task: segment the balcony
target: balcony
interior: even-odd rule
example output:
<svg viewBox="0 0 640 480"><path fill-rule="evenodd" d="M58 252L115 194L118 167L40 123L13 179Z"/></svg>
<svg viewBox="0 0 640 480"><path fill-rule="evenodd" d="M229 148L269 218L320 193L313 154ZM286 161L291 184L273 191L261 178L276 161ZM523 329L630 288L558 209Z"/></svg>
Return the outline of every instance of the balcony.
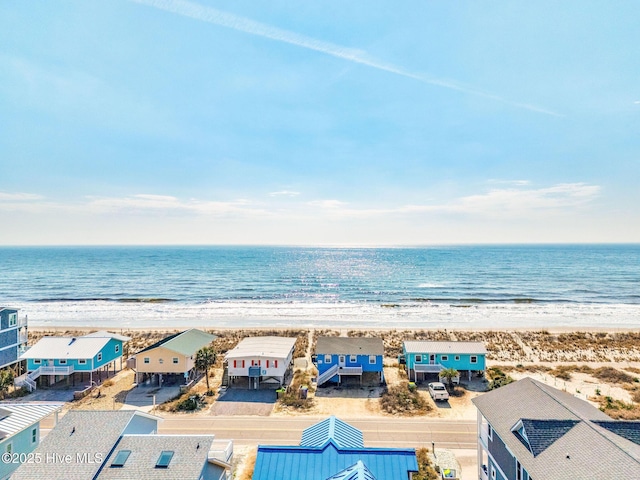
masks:
<svg viewBox="0 0 640 480"><path fill-rule="evenodd" d="M233 454L233 440L214 440L211 449L208 453L208 460L211 462L224 467L230 467L231 461Z"/></svg>
<svg viewBox="0 0 640 480"><path fill-rule="evenodd" d="M358 366L354 367L339 367L339 368L337 372L338 375L362 375L363 370L362 366Z"/></svg>

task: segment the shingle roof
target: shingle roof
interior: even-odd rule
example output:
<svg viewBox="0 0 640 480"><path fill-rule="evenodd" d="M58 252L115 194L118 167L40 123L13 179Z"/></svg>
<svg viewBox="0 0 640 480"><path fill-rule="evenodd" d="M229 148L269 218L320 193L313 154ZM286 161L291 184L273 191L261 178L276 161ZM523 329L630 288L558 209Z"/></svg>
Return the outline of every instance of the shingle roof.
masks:
<svg viewBox="0 0 640 480"><path fill-rule="evenodd" d="M373 475L360 459L357 463L334 475L328 478L327 480L376 480Z"/></svg>
<svg viewBox="0 0 640 480"><path fill-rule="evenodd" d="M124 435L109 458L105 461L102 469L96 478L100 480L166 480L186 479L199 480L204 466L207 461L209 451L214 439L214 435ZM169 464L166 468L156 468L155 466L162 451L172 451L173 455ZM123 466L119 467L110 466L120 450L131 450L130 454Z"/></svg>
<svg viewBox="0 0 640 480"><path fill-rule="evenodd" d="M121 335L103 330L100 330L83 336L86 337L103 337L112 338L125 342L126 342L132 339L131 338L123 335Z"/></svg>
<svg viewBox="0 0 640 480"><path fill-rule="evenodd" d="M589 403L530 378L526 378L475 398L471 400L491 425L495 434L504 442L532 477L552 480L570 478L575 480L596 478L603 480L626 478L637 478L640 471L640 447L627 437L618 435L601 424L614 421ZM541 421L574 421L575 425L560 436L557 428L546 438L541 434L539 440L541 445L552 437L556 438L535 456L511 429L522 419Z"/></svg>
<svg viewBox="0 0 640 480"><path fill-rule="evenodd" d="M404 350L408 353L453 354L486 354L487 352L485 345L481 342L435 341L404 341Z"/></svg>
<svg viewBox="0 0 640 480"><path fill-rule="evenodd" d="M0 440L19 432L43 419L57 411L60 411L64 405L63 403L2 403L0 406Z"/></svg>
<svg viewBox="0 0 640 480"><path fill-rule="evenodd" d="M384 355L384 349L383 340L379 338L351 337L319 337L316 344L315 353L319 355L327 354L362 355Z"/></svg>
<svg viewBox="0 0 640 480"><path fill-rule="evenodd" d="M332 416L304 430L300 444L301 446L314 447L320 447L332 440L337 447L346 448L352 447L361 449L364 445L362 432L349 424L333 416Z"/></svg>
<svg viewBox="0 0 640 480"><path fill-rule="evenodd" d="M564 435L579 422L575 420L542 420L522 419L521 421L524 428L524 437L515 431L517 438L530 450L534 457L538 455Z"/></svg>
<svg viewBox="0 0 640 480"><path fill-rule="evenodd" d="M12 476L12 480L84 480L93 478L101 465L101 461L107 458L110 452L133 418L137 415L158 420L160 418L140 412L130 410L108 411L73 410L68 412L42 441L34 451L44 460L39 463L23 463ZM71 463L59 460L61 456L70 455ZM93 459L95 463L83 460L83 458Z"/></svg>
<svg viewBox="0 0 640 480"><path fill-rule="evenodd" d="M216 336L197 329L191 329L179 333L173 334L138 352L137 355L144 352L160 347L185 355L192 355L202 348L208 345L216 339Z"/></svg>
<svg viewBox="0 0 640 480"><path fill-rule="evenodd" d="M43 337L20 357L22 359L86 359L93 358L110 341L109 337L85 337L76 338L64 337Z"/></svg>
<svg viewBox="0 0 640 480"><path fill-rule="evenodd" d="M636 444L640 445L640 421L614 421L596 421L592 422L603 428Z"/></svg>
<svg viewBox="0 0 640 480"><path fill-rule="evenodd" d="M254 357L287 358L292 351L296 342L296 338L268 336L262 337L248 337L241 340L238 345L226 353L225 359L230 359L246 357Z"/></svg>

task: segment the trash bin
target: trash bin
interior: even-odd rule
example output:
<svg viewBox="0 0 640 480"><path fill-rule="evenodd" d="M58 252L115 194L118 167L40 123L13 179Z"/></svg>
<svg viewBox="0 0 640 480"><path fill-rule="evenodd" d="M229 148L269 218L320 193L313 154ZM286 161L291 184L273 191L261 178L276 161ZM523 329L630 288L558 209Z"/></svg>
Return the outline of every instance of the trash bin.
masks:
<svg viewBox="0 0 640 480"><path fill-rule="evenodd" d="M306 386L301 386L300 389L299 394L299 398L303 399L307 399L308 391L308 387Z"/></svg>
<svg viewBox="0 0 640 480"><path fill-rule="evenodd" d="M281 399L284 395L286 391L284 388L276 389L277 399Z"/></svg>

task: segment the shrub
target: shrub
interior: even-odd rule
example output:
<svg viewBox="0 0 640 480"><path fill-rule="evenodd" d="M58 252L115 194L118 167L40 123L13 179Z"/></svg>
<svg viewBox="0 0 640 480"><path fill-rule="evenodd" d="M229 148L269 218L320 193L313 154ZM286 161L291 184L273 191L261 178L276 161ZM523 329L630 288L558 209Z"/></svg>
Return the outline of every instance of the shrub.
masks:
<svg viewBox="0 0 640 480"><path fill-rule="evenodd" d="M387 413L405 415L419 415L424 414L430 411L432 407L426 399L421 396L417 390L412 391L409 389L408 382L401 382L400 384L389 387L382 395L380 399L381 409Z"/></svg>
<svg viewBox="0 0 640 480"><path fill-rule="evenodd" d="M440 477L434 467L431 461L427 448L424 447L416 449L416 454L419 471L416 475L415 473L412 477L413 480L438 480Z"/></svg>
<svg viewBox="0 0 640 480"><path fill-rule="evenodd" d="M602 381L613 383L631 383L634 381L634 377L612 367L601 367L593 371L592 375Z"/></svg>
<svg viewBox="0 0 640 480"><path fill-rule="evenodd" d="M505 374L503 371L496 367L492 367L487 370L487 375L490 380L490 382L488 386L488 390L493 390L508 384L514 382L514 379L510 376Z"/></svg>

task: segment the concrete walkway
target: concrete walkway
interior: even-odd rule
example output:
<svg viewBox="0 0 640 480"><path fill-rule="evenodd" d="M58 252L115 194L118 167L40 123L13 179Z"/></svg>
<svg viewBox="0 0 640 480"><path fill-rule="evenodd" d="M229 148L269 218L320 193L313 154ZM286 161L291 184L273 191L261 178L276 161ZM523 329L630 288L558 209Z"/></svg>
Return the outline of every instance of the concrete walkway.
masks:
<svg viewBox="0 0 640 480"><path fill-rule="evenodd" d="M150 412L153 408L155 395L155 402L156 406L174 398L180 394L180 386L167 386L162 388L155 386L145 387L147 386L137 386L128 393L126 398L125 403L122 407L123 410L139 410L145 412Z"/></svg>

